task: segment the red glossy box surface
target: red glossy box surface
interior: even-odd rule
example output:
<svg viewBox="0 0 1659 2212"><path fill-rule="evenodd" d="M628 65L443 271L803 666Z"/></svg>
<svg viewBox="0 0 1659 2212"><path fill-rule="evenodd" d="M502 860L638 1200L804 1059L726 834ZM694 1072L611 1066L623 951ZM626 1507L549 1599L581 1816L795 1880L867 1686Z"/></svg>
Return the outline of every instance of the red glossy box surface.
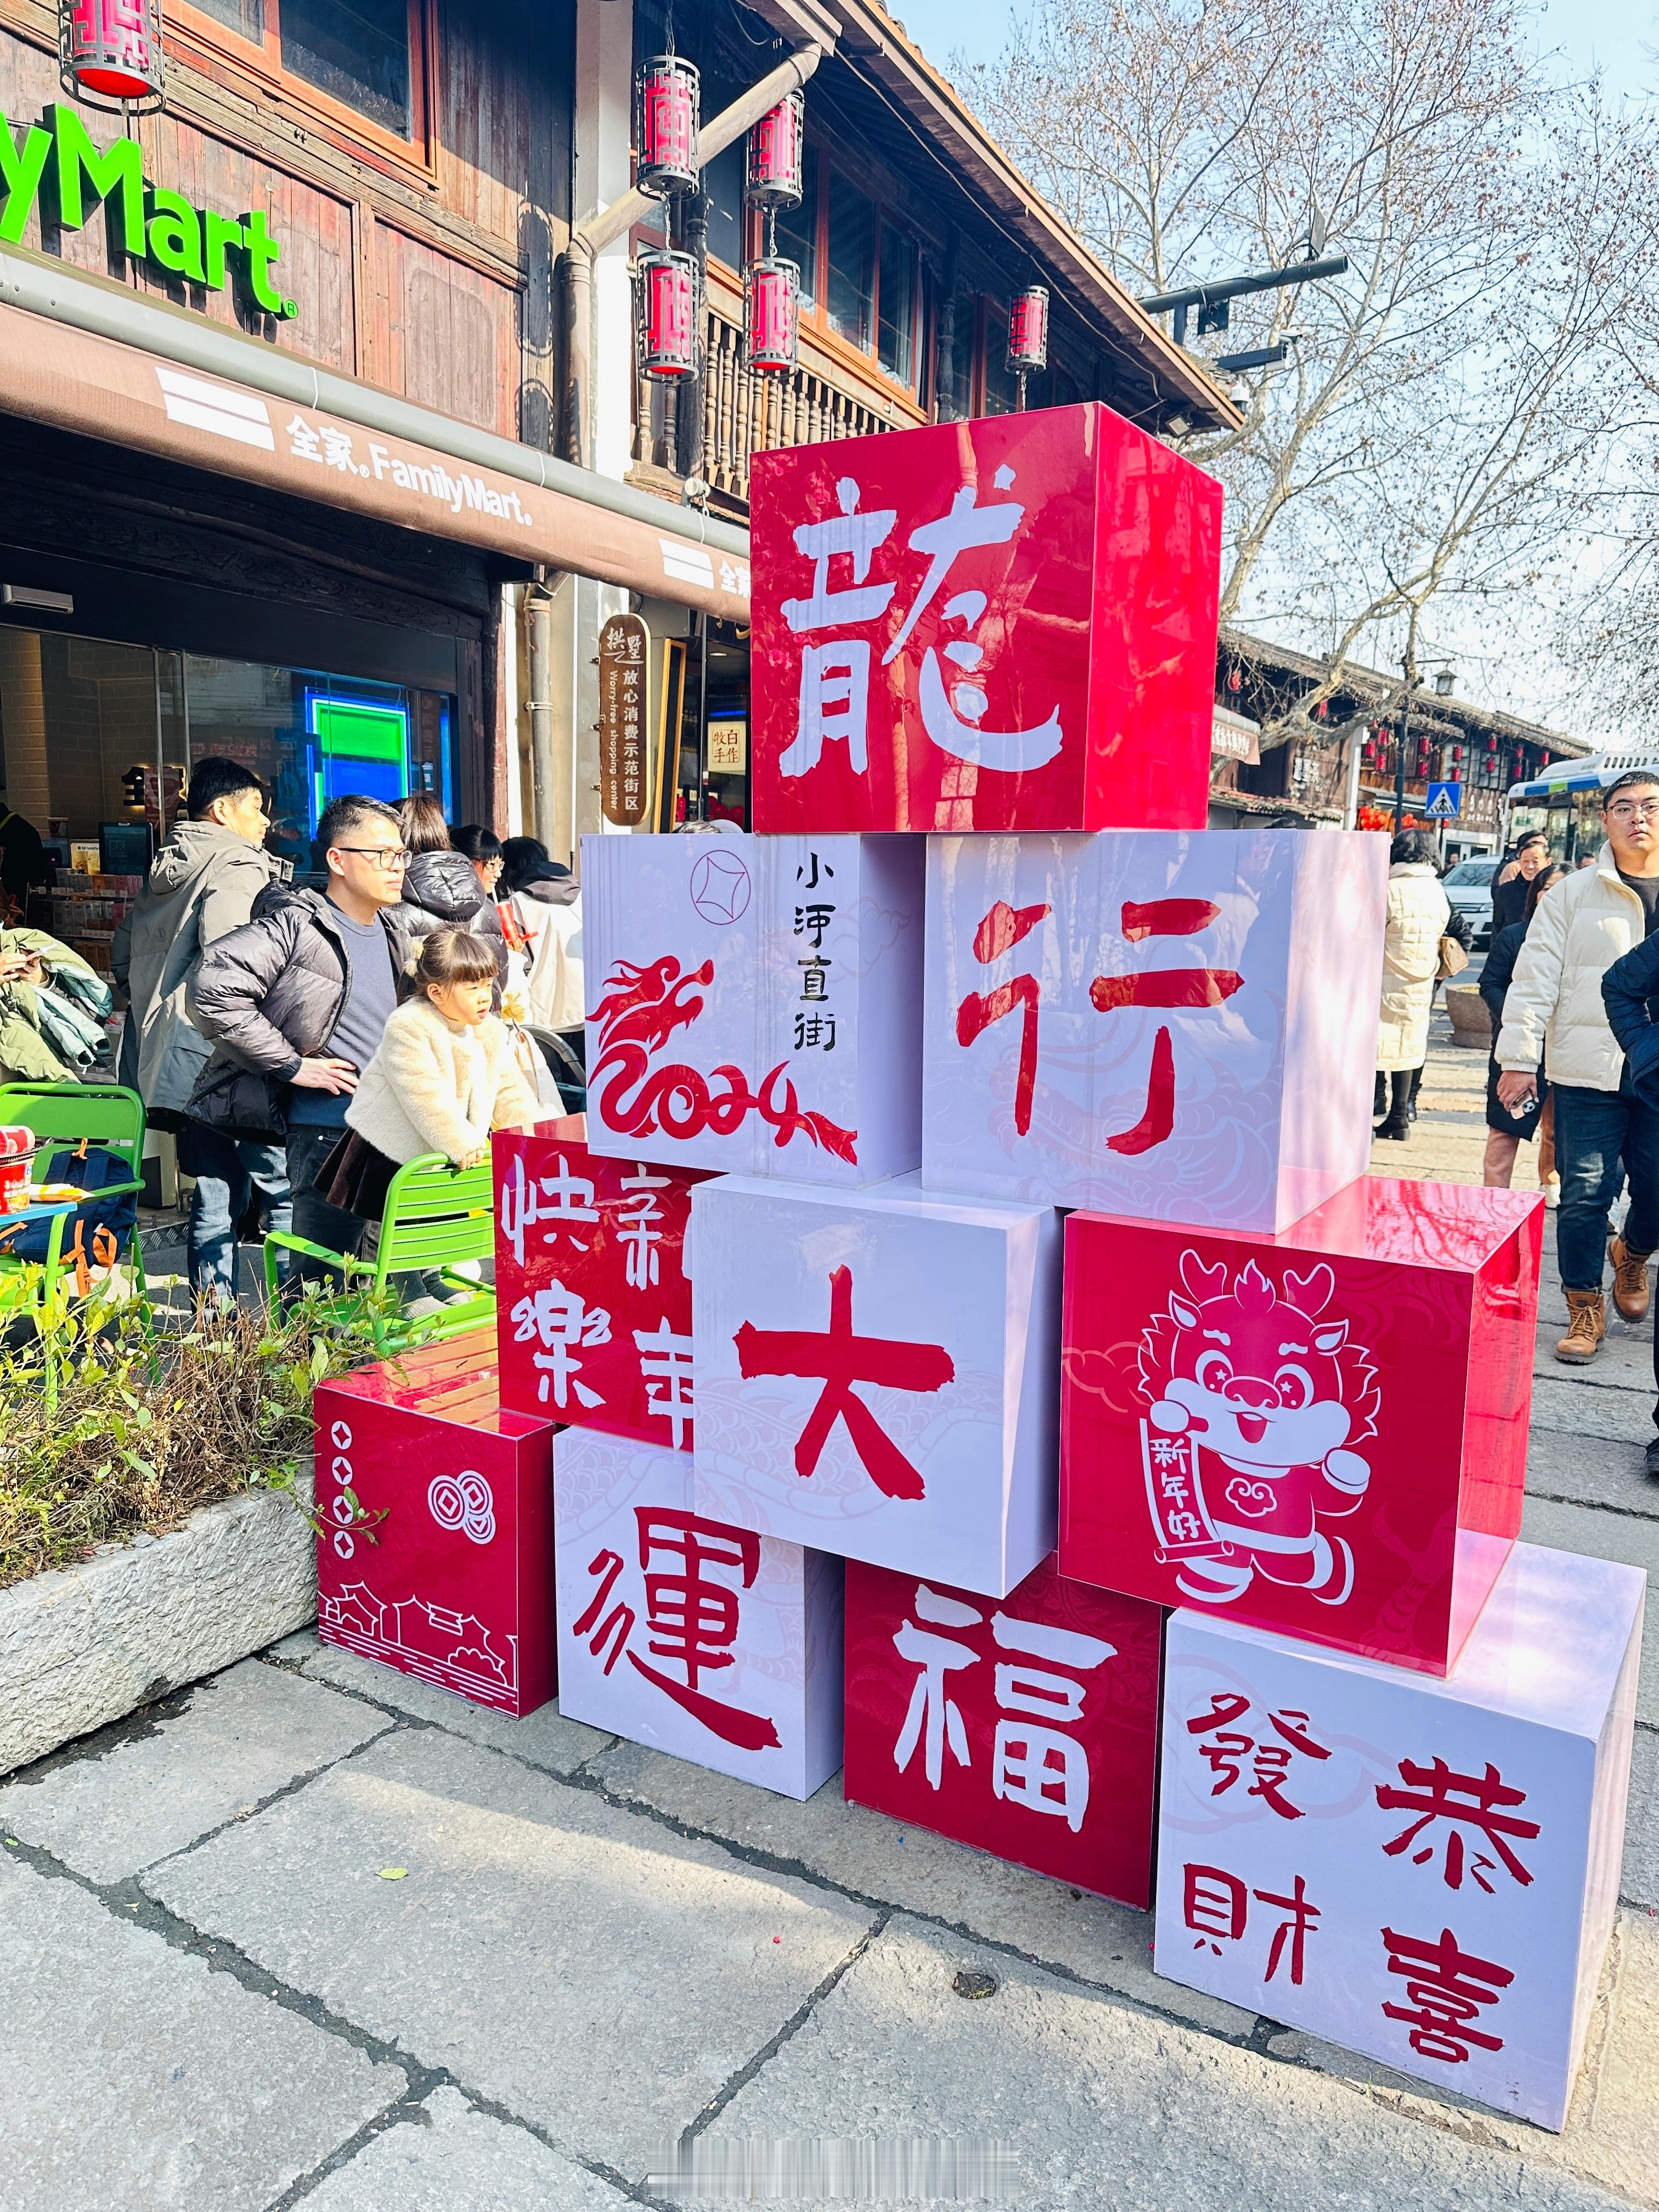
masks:
<svg viewBox="0 0 1659 2212"><path fill-rule="evenodd" d="M1089 404L755 454L753 467L753 827L757 832L1076 831L1118 827L1201 828L1206 820L1217 629L1221 492L1212 479L1100 404Z"/></svg>
<svg viewBox="0 0 1659 2212"><path fill-rule="evenodd" d="M1518 1532L1522 1501L1542 1213L1538 1199L1505 1191L1364 1177L1278 1237L1186 1229L1079 1212L1066 1222L1060 1562L1079 1579L1441 1675L1449 1672Z"/></svg>
<svg viewBox="0 0 1659 2212"><path fill-rule="evenodd" d="M316 1498L325 1527L318 1544L319 1637L475 1701L520 1717L545 1703L556 1692L551 1424L500 1407L493 1334L485 1329L323 1385L316 1393Z"/></svg>
<svg viewBox="0 0 1659 2212"><path fill-rule="evenodd" d="M847 1564L844 1792L848 1799L1101 1894L1145 1908L1151 1897L1162 1614L1156 1607L1062 1578L1051 1557L1000 1601L850 1560Z"/></svg>

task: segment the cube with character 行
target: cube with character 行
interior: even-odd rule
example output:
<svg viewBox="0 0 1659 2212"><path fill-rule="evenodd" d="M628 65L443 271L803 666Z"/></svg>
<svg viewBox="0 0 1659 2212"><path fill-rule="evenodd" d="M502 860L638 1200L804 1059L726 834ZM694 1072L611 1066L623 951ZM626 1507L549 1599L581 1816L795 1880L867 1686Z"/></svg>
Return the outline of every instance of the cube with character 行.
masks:
<svg viewBox="0 0 1659 2212"><path fill-rule="evenodd" d="M555 1439L561 1713L695 1763L800 1799L810 1796L842 1763L842 1562L710 1516L697 1510L688 1455L574 1427Z"/></svg>
<svg viewBox="0 0 1659 2212"><path fill-rule="evenodd" d="M915 1046L921 1004L923 857L920 841L892 837L752 837L738 835L603 836L583 840L587 985L587 1143L596 1154L859 1188L920 1163L920 1074Z"/></svg>
<svg viewBox="0 0 1659 2212"><path fill-rule="evenodd" d="M1155 1955L1158 1973L1377 2060L1455 2097L1478 2100L1559 2130L1565 2118L1618 1899L1644 1594L1644 1574L1624 1565L1516 1545L1452 1675L1443 1680L1341 1655L1185 1609L1170 1617L1166 1640Z"/></svg>
<svg viewBox="0 0 1659 2212"><path fill-rule="evenodd" d="M756 453L752 477L754 669L753 823L757 831L1079 831L1113 826L1201 828L1207 807L1218 611L1221 488L1191 464L1097 403Z"/></svg>
<svg viewBox="0 0 1659 2212"><path fill-rule="evenodd" d="M1284 1228L1364 1172L1369 1161L1388 855L1378 838L1262 832L1112 831L1093 837L940 837L929 839L922 1176L925 1186L1197 1224L1269 1231Z"/></svg>
<svg viewBox="0 0 1659 2212"><path fill-rule="evenodd" d="M497 1331L502 1401L518 1411L690 1449L693 1418L691 1301L683 1257L691 1186L703 1176L650 1162L600 1157L577 1139L498 1132L493 1140L496 1206Z"/></svg>
<svg viewBox="0 0 1659 2212"><path fill-rule="evenodd" d="M314 1396L319 1638L477 1703L520 1717L544 1704L556 1692L551 1423L503 1407L498 1393L493 1338L483 1329L321 1383Z"/></svg>
<svg viewBox="0 0 1659 2212"><path fill-rule="evenodd" d="M1542 1203L1521 1193L1364 1177L1276 1239L1077 1212L1066 1221L1060 1558L1066 1574L1168 1605L1190 1604L1357 1653L1443 1675L1455 1662L1520 1528L1537 1300Z"/></svg>
<svg viewBox="0 0 1659 2212"><path fill-rule="evenodd" d="M1001 1597L1053 1550L1057 1455L1059 1220L1052 1208L934 1196L908 1176L865 1192L843 1193L750 1178L720 1177L699 1186L693 1197L698 1414L696 1453L700 1509L792 1540Z"/></svg>
<svg viewBox="0 0 1659 2212"><path fill-rule="evenodd" d="M846 1592L847 1708L844 1788L848 1800L1143 1910L1151 1896L1162 1613L1157 1607L1066 1580L1048 1559L999 1602L927 1579L849 1561Z"/></svg>

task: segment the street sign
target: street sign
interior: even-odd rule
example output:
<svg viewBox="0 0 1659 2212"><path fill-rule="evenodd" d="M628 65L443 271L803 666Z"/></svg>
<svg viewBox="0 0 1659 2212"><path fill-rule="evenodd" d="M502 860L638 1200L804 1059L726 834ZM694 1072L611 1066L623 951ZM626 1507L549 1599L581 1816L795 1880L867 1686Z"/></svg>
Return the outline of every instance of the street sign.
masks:
<svg viewBox="0 0 1659 2212"><path fill-rule="evenodd" d="M645 623L638 615L626 614L610 617L601 629L599 651L601 806L605 819L620 827L636 826L645 817L648 799L645 739L645 720L649 635Z"/></svg>
<svg viewBox="0 0 1659 2212"><path fill-rule="evenodd" d="M1457 781L1429 782L1425 814L1431 820L1445 820L1455 817L1461 814L1461 782Z"/></svg>

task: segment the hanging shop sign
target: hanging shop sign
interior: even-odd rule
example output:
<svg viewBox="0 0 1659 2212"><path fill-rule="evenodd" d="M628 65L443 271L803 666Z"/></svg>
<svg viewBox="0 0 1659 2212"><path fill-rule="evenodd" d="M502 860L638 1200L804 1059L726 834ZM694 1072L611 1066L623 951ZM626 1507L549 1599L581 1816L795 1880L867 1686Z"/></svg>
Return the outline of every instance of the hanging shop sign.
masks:
<svg viewBox="0 0 1659 2212"><path fill-rule="evenodd" d="M599 747L602 811L606 820L617 826L634 827L644 819L648 799L645 713L650 635L642 617L629 614L611 617L602 627L599 640Z"/></svg>
<svg viewBox="0 0 1659 2212"><path fill-rule="evenodd" d="M746 719L739 718L710 720L708 726L707 763L709 775L746 775L748 761Z"/></svg>
<svg viewBox="0 0 1659 2212"><path fill-rule="evenodd" d="M267 211L257 209L234 217L193 206L182 194L145 180L137 142L124 137L100 149L74 107L53 102L18 143L8 125L0 126L0 245L18 243L36 206L63 230L82 228L102 204L118 252L212 292L236 283L262 313L280 319L292 319L299 312L297 301L286 297L275 273L282 244L270 235Z"/></svg>

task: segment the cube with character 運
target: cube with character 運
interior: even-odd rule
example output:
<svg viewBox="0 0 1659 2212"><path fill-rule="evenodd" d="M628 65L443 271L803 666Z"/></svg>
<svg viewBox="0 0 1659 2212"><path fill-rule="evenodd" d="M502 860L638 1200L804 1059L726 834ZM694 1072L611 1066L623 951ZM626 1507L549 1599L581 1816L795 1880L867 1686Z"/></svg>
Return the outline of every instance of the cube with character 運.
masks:
<svg viewBox="0 0 1659 2212"><path fill-rule="evenodd" d="M644 1161L597 1156L579 1139L498 1132L493 1140L496 1211L497 1332L502 1401L522 1413L584 1425L690 1449L693 1419L691 1293L683 1260L691 1186L703 1176Z"/></svg>
<svg viewBox="0 0 1659 2212"><path fill-rule="evenodd" d="M555 1694L552 1423L514 1413L500 1403L493 1337L484 1329L319 1384L314 1397L319 1638L471 1700L517 1717L533 1711Z"/></svg>
<svg viewBox="0 0 1659 2212"><path fill-rule="evenodd" d="M1275 1239L1078 1212L1066 1220L1060 1559L1067 1575L1168 1605L1183 1604L1429 1673L1445 1674L1469 1634L1521 1525L1538 1291L1542 1202L1522 1193L1364 1177Z"/></svg>
<svg viewBox="0 0 1659 2212"><path fill-rule="evenodd" d="M842 1729L842 1562L702 1513L695 1500L689 1455L587 1430L566 1429L555 1440L561 1713L709 1768L803 1799L841 1765Z"/></svg>
<svg viewBox="0 0 1659 2212"><path fill-rule="evenodd" d="M1478 2100L1559 2130L1564 2124L1618 1900L1646 1577L1625 1565L1516 1546L1451 1677L1438 1680L1182 1609L1167 1625L1155 1956L1159 1974L1362 2053L1455 2098Z"/></svg>
<svg viewBox="0 0 1659 2212"><path fill-rule="evenodd" d="M1367 1170L1388 865L1385 841L1364 834L1121 831L1092 837L940 837L929 840L922 1171L925 1185L1198 1224L1271 1231L1286 1226Z"/></svg>
<svg viewBox="0 0 1659 2212"><path fill-rule="evenodd" d="M1002 1597L1053 1550L1056 1480L1060 1226L1053 1209L930 1195L910 1176L851 1194L748 1178L717 1177L692 1194L698 1414L696 1453L699 1509L787 1540Z"/></svg>
<svg viewBox="0 0 1659 2212"><path fill-rule="evenodd" d="M1115 826L1200 828L1206 818L1218 617L1221 487L1164 445L1096 403L756 453L751 481L754 551L754 825L758 831L1074 831Z"/></svg>
<svg viewBox="0 0 1659 2212"><path fill-rule="evenodd" d="M1066 1580L1050 1558L999 1603L933 1580L848 1562L846 1595L847 1710L844 1790L848 1800L1142 1910L1151 1900L1162 1613L1157 1607Z"/></svg>
<svg viewBox="0 0 1659 2212"><path fill-rule="evenodd" d="M587 1030L588 1144L595 1153L858 1188L915 1167L921 1162L919 1033L922 962L923 853L920 841L893 837L767 837L717 834L590 837L583 842Z"/></svg>

